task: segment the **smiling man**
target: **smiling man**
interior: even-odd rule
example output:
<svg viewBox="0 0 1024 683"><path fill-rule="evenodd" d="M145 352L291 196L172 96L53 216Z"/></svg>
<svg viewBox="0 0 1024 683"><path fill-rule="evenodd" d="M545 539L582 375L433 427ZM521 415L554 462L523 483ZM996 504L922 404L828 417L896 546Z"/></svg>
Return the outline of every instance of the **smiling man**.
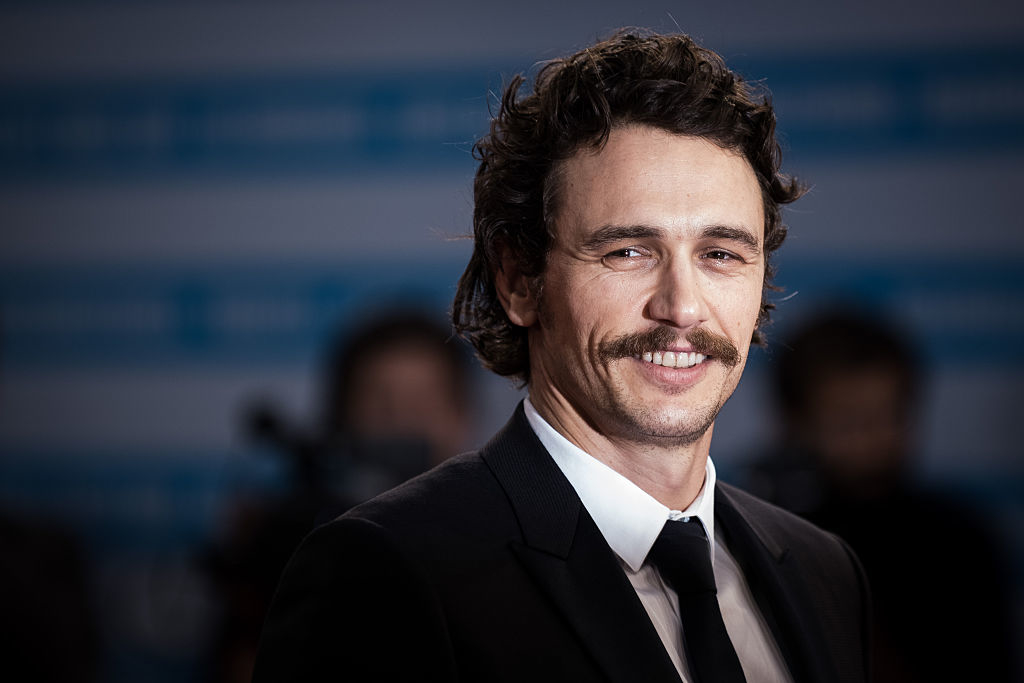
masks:
<svg viewBox="0 0 1024 683"><path fill-rule="evenodd" d="M489 134L479 141L474 214L475 250L455 297L453 321L491 370L527 383L530 395L492 442L345 514L307 537L286 572L264 631L254 680L517 681L866 681L866 587L860 567L841 540L719 481L709 454L715 417L739 382L748 352L770 310L763 293L771 277L770 257L785 237L779 207L799 197L801 186L780 173L773 109L711 53L685 37L624 33L542 68L529 95L518 77L508 86Z"/></svg>
<svg viewBox="0 0 1024 683"><path fill-rule="evenodd" d="M765 266L762 251L764 215L757 177L744 157L701 138L681 135L646 126L626 125L613 129L600 149L582 151L561 164L562 194L539 297L508 255L496 279L498 295L511 321L529 332L530 400L539 415L565 439L641 487L659 501L682 510L693 501L702 485L714 418L738 383L758 314Z"/></svg>

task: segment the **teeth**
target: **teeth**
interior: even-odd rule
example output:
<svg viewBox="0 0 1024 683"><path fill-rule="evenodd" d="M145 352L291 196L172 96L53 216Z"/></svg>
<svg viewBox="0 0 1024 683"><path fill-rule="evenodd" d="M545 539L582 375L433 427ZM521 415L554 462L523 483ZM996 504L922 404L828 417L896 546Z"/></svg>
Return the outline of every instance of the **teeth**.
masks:
<svg viewBox="0 0 1024 683"><path fill-rule="evenodd" d="M653 352L646 352L641 355L642 360L666 367L674 367L679 368L692 367L703 362L707 358L702 354L694 352L686 353L680 353L669 351L662 352L657 351Z"/></svg>

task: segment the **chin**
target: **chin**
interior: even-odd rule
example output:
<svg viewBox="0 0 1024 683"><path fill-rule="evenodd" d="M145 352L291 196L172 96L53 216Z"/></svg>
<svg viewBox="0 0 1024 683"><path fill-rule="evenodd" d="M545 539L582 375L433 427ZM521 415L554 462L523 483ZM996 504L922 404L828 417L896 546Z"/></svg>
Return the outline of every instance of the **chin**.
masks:
<svg viewBox="0 0 1024 683"><path fill-rule="evenodd" d="M687 446L702 439L712 426L720 408L719 406L711 409L692 411L689 415L681 416L678 411L667 410L660 413L646 411L626 417L624 428L628 437L635 441L664 447Z"/></svg>

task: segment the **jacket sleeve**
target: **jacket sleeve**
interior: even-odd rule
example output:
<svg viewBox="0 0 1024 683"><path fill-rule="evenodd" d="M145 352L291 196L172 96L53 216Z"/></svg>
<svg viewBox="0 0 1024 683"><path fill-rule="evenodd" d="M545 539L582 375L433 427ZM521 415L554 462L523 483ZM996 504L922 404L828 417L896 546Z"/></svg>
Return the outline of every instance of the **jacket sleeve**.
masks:
<svg viewBox="0 0 1024 683"><path fill-rule="evenodd" d="M283 574L265 622L254 669L253 683L332 681L457 681L457 674L441 604L416 562L405 554L384 528L362 518L342 518L316 529L300 545Z"/></svg>

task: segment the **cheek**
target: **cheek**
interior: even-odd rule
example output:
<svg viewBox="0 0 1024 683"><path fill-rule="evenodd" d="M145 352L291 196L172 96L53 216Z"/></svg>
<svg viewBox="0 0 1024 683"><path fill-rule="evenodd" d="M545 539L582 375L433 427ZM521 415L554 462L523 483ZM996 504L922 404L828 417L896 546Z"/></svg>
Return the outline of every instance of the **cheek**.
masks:
<svg viewBox="0 0 1024 683"><path fill-rule="evenodd" d="M748 303L747 310L747 318L751 326L756 326L757 320L760 313L762 303L763 289L762 283L759 279L757 284L752 286L747 298Z"/></svg>
<svg viewBox="0 0 1024 683"><path fill-rule="evenodd" d="M762 287L759 280L756 284L750 283L736 283L736 287L729 287L720 293L718 309L722 325L730 330L735 340L746 339L753 333L761 306Z"/></svg>
<svg viewBox="0 0 1024 683"><path fill-rule="evenodd" d="M565 298L567 306L574 311L578 320L585 320L593 327L614 327L625 322L635 309L641 308L645 290L638 282L620 275L607 275L578 280L565 288L561 295Z"/></svg>

